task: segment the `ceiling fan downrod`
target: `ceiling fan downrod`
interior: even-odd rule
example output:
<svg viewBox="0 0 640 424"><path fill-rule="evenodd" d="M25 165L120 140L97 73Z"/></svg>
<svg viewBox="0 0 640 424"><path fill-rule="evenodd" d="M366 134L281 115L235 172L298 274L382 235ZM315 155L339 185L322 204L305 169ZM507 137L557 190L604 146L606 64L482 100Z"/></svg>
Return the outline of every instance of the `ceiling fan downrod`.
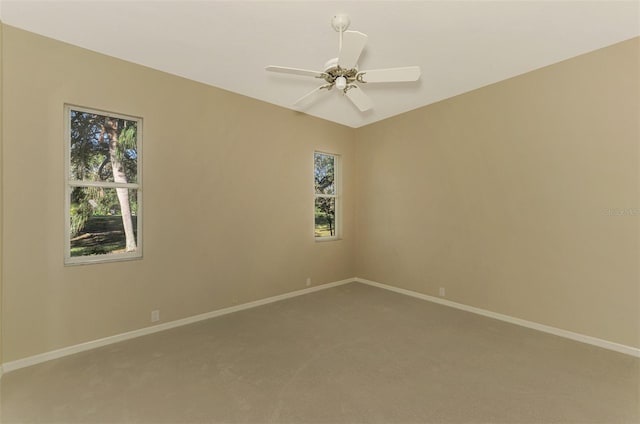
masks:
<svg viewBox="0 0 640 424"><path fill-rule="evenodd" d="M345 14L337 14L332 17L331 21L331 25L335 31L339 32L339 50L343 49L342 48L343 36L343 32L347 30L350 24L350 18Z"/></svg>

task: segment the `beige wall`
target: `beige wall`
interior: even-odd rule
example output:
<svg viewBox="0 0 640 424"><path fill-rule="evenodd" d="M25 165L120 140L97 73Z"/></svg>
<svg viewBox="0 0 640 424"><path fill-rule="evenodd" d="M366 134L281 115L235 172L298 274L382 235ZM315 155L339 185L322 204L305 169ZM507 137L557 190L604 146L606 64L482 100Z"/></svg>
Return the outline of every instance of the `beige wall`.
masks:
<svg viewBox="0 0 640 424"><path fill-rule="evenodd" d="M4 36L4 211L4 293L7 300L4 311L4 362L150 325L150 310L160 309L163 322L174 320L257 299L305 288L305 278L311 277L314 285L353 277L354 238L352 232L354 148L353 130L268 104L98 54L6 26ZM144 260L85 266L63 267L64 211L63 152L63 106L64 102L144 117ZM336 242L315 243L313 236L313 149L342 154L344 166L344 239Z"/></svg>
<svg viewBox="0 0 640 424"><path fill-rule="evenodd" d="M357 276L436 296L442 286L450 300L636 347L640 347L639 284L639 167L639 39L634 39L502 82L362 128L356 133L357 179L357 225L356 268ZM620 216L608 216L609 208L633 209Z"/></svg>
<svg viewBox="0 0 640 424"><path fill-rule="evenodd" d="M608 216L607 209L639 207L638 152L639 129L638 40L626 42L355 130L4 26L1 77L4 84L1 155L4 204L0 203L4 231L2 238L2 358L4 362L147 326L151 309L159 309L164 322L303 288L306 277L312 277L314 285L357 276L433 295L443 285L450 300L637 347L639 343L639 224L637 215ZM63 106L64 102L144 117L144 260L64 268ZM337 242L315 243L312 236L312 153L315 148L343 155L345 239Z"/></svg>
<svg viewBox="0 0 640 424"><path fill-rule="evenodd" d="M3 63L3 36L2 38L4 24L0 20L0 375L2 374L3 352L2 334L3 322L2 314L3 294L3 220L3 164L2 152L3 150L3 117L2 113L3 107L2 85L3 79L2 75Z"/></svg>

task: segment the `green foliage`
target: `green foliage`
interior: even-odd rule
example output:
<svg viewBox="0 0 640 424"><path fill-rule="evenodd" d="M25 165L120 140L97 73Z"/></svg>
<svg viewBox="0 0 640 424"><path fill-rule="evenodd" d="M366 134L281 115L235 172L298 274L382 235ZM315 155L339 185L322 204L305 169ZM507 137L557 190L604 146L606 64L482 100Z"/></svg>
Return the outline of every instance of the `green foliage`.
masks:
<svg viewBox="0 0 640 424"><path fill-rule="evenodd" d="M83 202L71 203L70 213L71 225L71 237L77 236L79 232L83 230L86 224L92 213L88 203Z"/></svg>
<svg viewBox="0 0 640 424"><path fill-rule="evenodd" d="M315 153L314 158L314 174L316 194L335 194L335 156L321 153Z"/></svg>
<svg viewBox="0 0 640 424"><path fill-rule="evenodd" d="M71 111L71 123L70 128L71 144L70 149L71 155L71 178L79 180L88 180L97 181L107 179L104 170L105 162L108 161L109 148L108 143L105 143L105 136L101 119L100 115Z"/></svg>
<svg viewBox="0 0 640 424"><path fill-rule="evenodd" d="M335 235L335 199L331 198L316 198L315 207L315 220L316 236L331 236Z"/></svg>
<svg viewBox="0 0 640 424"><path fill-rule="evenodd" d="M118 141L116 153L117 159L123 164L125 173L128 181L133 183L137 178L137 126L135 122L123 120L120 120L118 128L122 128L118 137Z"/></svg>

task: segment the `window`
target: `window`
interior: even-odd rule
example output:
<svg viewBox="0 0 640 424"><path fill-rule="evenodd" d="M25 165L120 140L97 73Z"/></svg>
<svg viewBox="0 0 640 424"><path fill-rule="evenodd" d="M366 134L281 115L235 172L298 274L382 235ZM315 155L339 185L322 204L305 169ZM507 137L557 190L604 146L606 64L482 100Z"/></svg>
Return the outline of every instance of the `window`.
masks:
<svg viewBox="0 0 640 424"><path fill-rule="evenodd" d="M138 258L142 256L141 235L142 224L141 220L142 198L141 163L142 119L67 105L65 109L66 199L66 229L65 264L78 264Z"/></svg>
<svg viewBox="0 0 640 424"><path fill-rule="evenodd" d="M339 157L333 154L314 152L314 159L315 202L315 240L328 240L337 239L340 229L340 221L339 216L340 206L339 189L340 191L339 178Z"/></svg>

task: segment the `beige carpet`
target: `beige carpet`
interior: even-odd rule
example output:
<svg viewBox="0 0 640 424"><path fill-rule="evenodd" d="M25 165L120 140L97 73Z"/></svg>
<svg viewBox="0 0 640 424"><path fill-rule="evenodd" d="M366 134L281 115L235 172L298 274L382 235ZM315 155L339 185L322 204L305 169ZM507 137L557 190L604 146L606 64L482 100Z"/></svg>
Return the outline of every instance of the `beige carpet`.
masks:
<svg viewBox="0 0 640 424"><path fill-rule="evenodd" d="M363 285L353 283L52 361L6 374L1 381L2 422L117 423L546 423L640 423L638 387L639 359Z"/></svg>

